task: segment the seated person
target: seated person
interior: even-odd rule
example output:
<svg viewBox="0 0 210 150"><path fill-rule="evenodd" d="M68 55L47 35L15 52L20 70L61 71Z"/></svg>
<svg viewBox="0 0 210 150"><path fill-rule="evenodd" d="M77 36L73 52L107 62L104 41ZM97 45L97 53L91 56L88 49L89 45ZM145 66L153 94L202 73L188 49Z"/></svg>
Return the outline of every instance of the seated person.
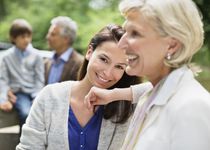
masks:
<svg viewBox="0 0 210 150"><path fill-rule="evenodd" d="M44 65L42 57L37 54L37 50L33 48L30 44L32 39L32 28L30 24L26 20L22 19L15 19L12 24L9 32L11 41L14 45L12 48L8 49L8 53L4 56L1 63L0 84L0 109L4 111L10 111L14 107L17 111L19 117L20 123L20 128L24 124L29 112L30 108L32 104L32 101L40 90L41 90L44 85ZM8 97L9 94L9 99Z"/></svg>

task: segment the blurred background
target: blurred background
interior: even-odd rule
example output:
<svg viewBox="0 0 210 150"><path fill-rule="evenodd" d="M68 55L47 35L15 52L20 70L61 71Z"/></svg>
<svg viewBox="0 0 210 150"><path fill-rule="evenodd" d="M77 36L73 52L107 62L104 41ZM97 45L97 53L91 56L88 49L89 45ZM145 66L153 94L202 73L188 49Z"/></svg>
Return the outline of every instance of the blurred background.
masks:
<svg viewBox="0 0 210 150"><path fill-rule="evenodd" d="M86 49L90 39L97 31L105 25L109 23L116 23L121 24L123 23L123 19L119 12L118 8L119 0L52 0L12 0L0 0L0 45L7 47L8 45L3 44L9 42L9 36L8 34L10 25L13 20L17 18L23 18L29 21L33 28L33 46L39 49L48 50L47 43L45 37L48 31L50 25L50 21L53 17L61 15L68 16L77 22L78 26L78 36L76 41L74 44L74 48L83 53ZM205 41L204 45L200 51L193 59L193 61L200 65L204 71L196 78L210 91L210 10L210 0L194 0L201 11L203 16L205 32Z"/></svg>

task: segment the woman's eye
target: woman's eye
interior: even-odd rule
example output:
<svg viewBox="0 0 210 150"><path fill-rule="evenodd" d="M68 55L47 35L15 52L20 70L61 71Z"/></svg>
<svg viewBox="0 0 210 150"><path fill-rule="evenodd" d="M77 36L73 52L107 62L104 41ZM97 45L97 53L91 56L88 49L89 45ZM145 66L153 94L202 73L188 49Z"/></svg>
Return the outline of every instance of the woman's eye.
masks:
<svg viewBox="0 0 210 150"><path fill-rule="evenodd" d="M132 37L141 36L140 33L139 33L136 31L132 31L131 34Z"/></svg>
<svg viewBox="0 0 210 150"><path fill-rule="evenodd" d="M100 57L100 60L106 63L108 63L108 60L106 58Z"/></svg>
<svg viewBox="0 0 210 150"><path fill-rule="evenodd" d="M116 66L116 68L121 70L125 70L125 68L124 67L119 65L120 66Z"/></svg>

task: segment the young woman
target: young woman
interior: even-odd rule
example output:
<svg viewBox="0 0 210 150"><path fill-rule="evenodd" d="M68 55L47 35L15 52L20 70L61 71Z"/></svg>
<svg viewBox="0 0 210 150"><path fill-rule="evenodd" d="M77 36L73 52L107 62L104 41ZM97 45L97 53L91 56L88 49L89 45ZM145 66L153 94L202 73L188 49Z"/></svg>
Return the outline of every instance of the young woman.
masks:
<svg viewBox="0 0 210 150"><path fill-rule="evenodd" d="M95 150L118 149L124 139L127 128L129 118L133 110L131 102L122 101L111 103L105 106L95 107L94 112L88 110L84 104L84 99L91 87L96 86L102 88L128 87L131 85L139 83L139 78L133 76L129 76L124 72L126 65L126 57L122 50L117 45L121 37L124 33L124 31L120 26L114 25L109 25L105 27L94 36L89 43L84 62L79 73L79 81L69 81L46 86L41 92L35 100L28 118L23 128L22 134L19 145L15 148L18 150L29 149L45 149L50 150L54 149L75 150L83 149L88 150Z"/></svg>
<svg viewBox="0 0 210 150"><path fill-rule="evenodd" d="M111 100L115 100L121 97L130 100L139 101L134 113L128 132L121 150L209 150L210 146L210 94L195 80L190 63L193 56L202 46L204 37L203 24L196 6L192 0L123 0L120 5L120 10L125 16L126 20L124 26L126 32L121 39L119 43L119 47L124 48L128 57L128 65L125 71L130 75L134 75L147 77L152 84L148 89L154 88L146 94L142 94L142 85L132 87L125 89L117 89L109 91L96 88L91 89L89 94L86 98L89 103L100 104L104 102L107 103Z"/></svg>

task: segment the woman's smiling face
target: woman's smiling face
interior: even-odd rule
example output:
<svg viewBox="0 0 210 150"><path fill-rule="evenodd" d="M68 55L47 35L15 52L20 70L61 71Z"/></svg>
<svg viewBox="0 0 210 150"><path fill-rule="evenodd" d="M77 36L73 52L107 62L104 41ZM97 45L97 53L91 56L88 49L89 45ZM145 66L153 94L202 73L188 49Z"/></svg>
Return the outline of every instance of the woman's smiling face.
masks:
<svg viewBox="0 0 210 150"><path fill-rule="evenodd" d="M87 76L92 85L102 88L108 88L112 86L118 82L122 77L124 73L126 65L126 56L124 52L118 46L116 42L112 41L106 41L99 45L93 52L91 48L90 47L86 55L86 59L89 60L88 66L87 68L87 72L86 76Z"/></svg>
<svg viewBox="0 0 210 150"><path fill-rule="evenodd" d="M166 37L162 37L159 35L157 33L151 25L151 23L147 22L144 18L139 11L132 11L127 14L128 15L124 24L124 28L126 32L123 36L119 42L119 47L125 50L128 57L128 65L126 69L126 71L129 75L144 76L148 77L150 81L157 80L162 77L162 75L165 70L164 60L167 53L169 39Z"/></svg>

